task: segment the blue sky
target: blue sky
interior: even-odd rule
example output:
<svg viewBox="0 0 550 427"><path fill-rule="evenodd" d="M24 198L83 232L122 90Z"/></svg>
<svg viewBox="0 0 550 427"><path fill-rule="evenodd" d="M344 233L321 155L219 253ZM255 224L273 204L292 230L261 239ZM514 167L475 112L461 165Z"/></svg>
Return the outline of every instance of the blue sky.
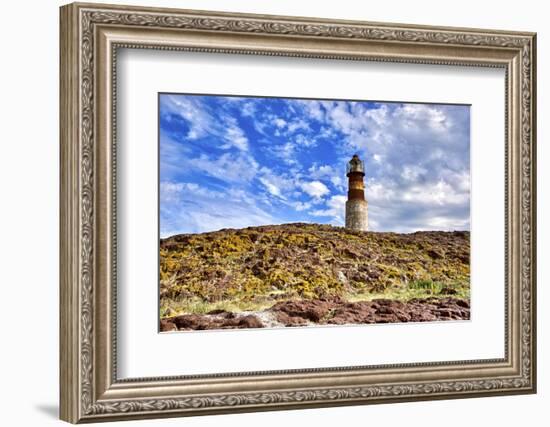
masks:
<svg viewBox="0 0 550 427"><path fill-rule="evenodd" d="M470 202L470 112L468 106L432 104L388 103L380 102L167 94L159 96L160 131L160 237L183 233L196 233L221 229L293 222L314 222L343 226L347 184L345 173L346 162L356 153L366 162L365 192L369 205L369 228L374 231L410 232L420 230L469 230Z"/></svg>

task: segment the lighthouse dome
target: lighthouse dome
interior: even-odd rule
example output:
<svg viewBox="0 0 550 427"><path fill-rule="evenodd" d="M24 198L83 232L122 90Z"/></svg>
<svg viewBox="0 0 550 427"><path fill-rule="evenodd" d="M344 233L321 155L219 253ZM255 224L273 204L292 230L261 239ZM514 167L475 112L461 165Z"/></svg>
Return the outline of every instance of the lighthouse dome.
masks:
<svg viewBox="0 0 550 427"><path fill-rule="evenodd" d="M362 173L364 176L364 163L359 157L356 153L348 163L347 166L347 174L354 173Z"/></svg>

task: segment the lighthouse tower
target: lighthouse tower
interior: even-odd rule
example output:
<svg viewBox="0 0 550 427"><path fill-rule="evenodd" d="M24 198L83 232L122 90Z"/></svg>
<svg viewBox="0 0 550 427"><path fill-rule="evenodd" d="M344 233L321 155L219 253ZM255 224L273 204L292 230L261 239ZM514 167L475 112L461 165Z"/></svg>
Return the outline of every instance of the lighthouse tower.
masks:
<svg viewBox="0 0 550 427"><path fill-rule="evenodd" d="M345 227L353 230L366 231L368 228L368 206L364 194L364 163L360 159L356 153L347 164L348 190L348 199L346 202Z"/></svg>

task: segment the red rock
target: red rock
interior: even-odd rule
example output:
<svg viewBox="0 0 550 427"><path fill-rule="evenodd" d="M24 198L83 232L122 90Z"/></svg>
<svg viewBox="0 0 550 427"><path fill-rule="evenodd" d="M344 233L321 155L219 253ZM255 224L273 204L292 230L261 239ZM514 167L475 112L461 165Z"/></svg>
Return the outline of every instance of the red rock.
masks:
<svg viewBox="0 0 550 427"><path fill-rule="evenodd" d="M168 321L164 319L161 319L160 324L160 331L163 332L176 331L177 329L176 325L172 322Z"/></svg>
<svg viewBox="0 0 550 427"><path fill-rule="evenodd" d="M330 298L296 301L284 301L277 303L267 311L273 314L276 320L286 326L291 327L304 326L312 324L326 324L337 325L383 323L418 322L453 320L470 320L469 302L464 300L450 297L437 299L432 297L412 300L406 303L385 299L380 299L371 301L347 302L339 298ZM256 316L252 314L242 315L221 310L217 310L204 315L183 315L161 320L161 331L183 330L228 329L243 328L264 328L262 321Z"/></svg>
<svg viewBox="0 0 550 427"><path fill-rule="evenodd" d="M457 299L455 303L459 306L465 308L469 309L470 307L469 301L461 299Z"/></svg>
<svg viewBox="0 0 550 427"><path fill-rule="evenodd" d="M237 324L239 328L263 328L264 326L262 322L261 322L259 318L253 315L248 315L237 319L239 320Z"/></svg>
<svg viewBox="0 0 550 427"><path fill-rule="evenodd" d="M307 320L301 317L297 316L291 316L287 313L283 311L276 311L275 314L277 321L289 327L300 326L304 326L308 324Z"/></svg>
<svg viewBox="0 0 550 427"><path fill-rule="evenodd" d="M276 303L270 310L274 312L284 312L290 317L297 317L315 322L318 322L327 315L331 307L334 303L328 300L305 300L301 301L287 301Z"/></svg>
<svg viewBox="0 0 550 427"><path fill-rule="evenodd" d="M203 330L237 328L260 328L265 327L258 317L251 315L239 316L234 313L224 311L214 314L196 315L198 314L183 315L168 319L164 322L173 323L178 330Z"/></svg>

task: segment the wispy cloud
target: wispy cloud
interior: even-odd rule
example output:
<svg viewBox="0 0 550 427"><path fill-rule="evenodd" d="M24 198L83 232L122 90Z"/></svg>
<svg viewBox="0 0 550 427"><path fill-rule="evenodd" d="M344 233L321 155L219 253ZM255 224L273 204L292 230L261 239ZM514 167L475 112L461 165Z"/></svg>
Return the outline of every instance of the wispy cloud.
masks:
<svg viewBox="0 0 550 427"><path fill-rule="evenodd" d="M359 153L366 165L365 190L369 206L369 221L372 230L413 231L423 229L469 229L470 169L469 107L448 105L334 101L177 95L161 95L160 161L163 198L161 202L161 228L167 232L192 232L211 230L216 228L296 221L321 222L343 225L346 188L345 164L354 153Z"/></svg>
<svg viewBox="0 0 550 427"><path fill-rule="evenodd" d="M318 199L330 193L330 191L325 184L320 181L310 181L308 182L304 182L301 184L301 188L305 193L314 198Z"/></svg>
<svg viewBox="0 0 550 427"><path fill-rule="evenodd" d="M311 214L314 216L323 217L327 217L331 218L331 223L341 226L345 224L344 217L346 198L344 195L336 195L331 197L327 200L325 209L320 209L312 211Z"/></svg>
<svg viewBox="0 0 550 427"><path fill-rule="evenodd" d="M204 97L190 96L164 95L160 99L160 113L165 122L171 123L174 119L181 118L180 136L185 138L190 141L202 139L208 139L222 149L229 149L233 147L244 151L248 150L248 139L245 133L240 127L237 118L228 113L222 108L214 108L206 102L204 102ZM233 99L231 98L221 98L224 99Z"/></svg>
<svg viewBox="0 0 550 427"><path fill-rule="evenodd" d="M239 191L213 191L194 183L185 183L161 182L160 189L160 231L161 237L165 237L183 232L188 233L197 233L225 228L240 228L257 225L279 223L278 219L260 207L255 199L250 197L247 193Z"/></svg>

